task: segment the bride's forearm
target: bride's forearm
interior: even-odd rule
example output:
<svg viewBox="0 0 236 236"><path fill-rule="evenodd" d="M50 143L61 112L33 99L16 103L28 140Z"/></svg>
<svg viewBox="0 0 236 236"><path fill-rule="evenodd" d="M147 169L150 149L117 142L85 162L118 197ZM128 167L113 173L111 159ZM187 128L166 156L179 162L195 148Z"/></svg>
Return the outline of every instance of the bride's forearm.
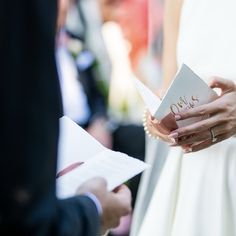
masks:
<svg viewBox="0 0 236 236"><path fill-rule="evenodd" d="M163 82L161 90L162 96L168 88L173 78L177 71L176 49L177 45L177 41L179 30L179 25L180 15L182 4L182 0L166 0L165 2L164 15L164 35L163 56Z"/></svg>

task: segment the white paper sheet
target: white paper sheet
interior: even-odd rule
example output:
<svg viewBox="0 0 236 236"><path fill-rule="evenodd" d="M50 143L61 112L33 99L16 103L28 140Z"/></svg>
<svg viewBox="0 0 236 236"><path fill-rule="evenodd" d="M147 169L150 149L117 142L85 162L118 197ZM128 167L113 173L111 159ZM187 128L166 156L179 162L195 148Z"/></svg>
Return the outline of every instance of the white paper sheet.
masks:
<svg viewBox="0 0 236 236"><path fill-rule="evenodd" d="M80 127L67 117L60 118L60 126L61 130L59 146L59 157L58 172L60 172L72 164L78 162L85 162L57 179L57 196L60 198L64 198L73 196L79 186L89 179L95 177L102 177L106 179L108 184L108 190L110 191L134 176L146 169L149 166L143 162L122 153L112 151L104 147L96 140Z"/></svg>
<svg viewBox="0 0 236 236"><path fill-rule="evenodd" d="M151 92L152 91L139 81L136 81L136 86L147 107L154 116L160 121L167 117L166 121L172 117L167 115L174 114L204 104L208 103L216 99L217 95L215 91L210 88L205 82L190 69L187 65L183 64L182 66L176 75L161 102L158 97ZM187 120L181 121L177 121L178 127L182 127L195 122L203 118L192 118Z"/></svg>
<svg viewBox="0 0 236 236"><path fill-rule="evenodd" d="M155 114L155 117L159 120L166 116L170 113L178 113L210 102L214 100L217 96L216 92L209 87L203 80L190 69L187 65L183 64L166 93L160 105ZM198 121L202 119L200 116L196 118L192 118L187 120L177 122L178 126L181 127L191 124Z"/></svg>
<svg viewBox="0 0 236 236"><path fill-rule="evenodd" d="M152 115L156 115L155 114L161 103L161 102L160 98L156 95L146 86L139 80L138 79L134 79L136 87L140 94L144 102L151 113Z"/></svg>

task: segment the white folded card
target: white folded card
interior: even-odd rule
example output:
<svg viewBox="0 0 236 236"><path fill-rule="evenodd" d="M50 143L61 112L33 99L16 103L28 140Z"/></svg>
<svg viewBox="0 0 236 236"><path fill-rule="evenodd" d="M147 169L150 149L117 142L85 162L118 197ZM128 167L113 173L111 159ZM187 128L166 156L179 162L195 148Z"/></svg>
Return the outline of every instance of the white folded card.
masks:
<svg viewBox="0 0 236 236"><path fill-rule="evenodd" d="M136 86L147 107L151 113L160 123L160 132L165 135L168 135L171 131L184 126L191 124L200 120L205 117L200 117L192 118L181 121L175 121L174 115L176 114L210 102L216 99L217 95L215 91L208 86L203 80L190 69L187 65L183 64L182 66L176 75L162 100L159 99L154 93L138 80L136 80Z"/></svg>
<svg viewBox="0 0 236 236"><path fill-rule="evenodd" d="M57 182L57 196L60 198L65 198L73 196L79 186L88 180L94 177L101 177L105 178L108 184L107 189L111 191L134 176L140 173L148 167L146 163L122 153L113 151L106 148L70 119L64 116L60 120L60 135L58 155L59 155L58 161Z"/></svg>

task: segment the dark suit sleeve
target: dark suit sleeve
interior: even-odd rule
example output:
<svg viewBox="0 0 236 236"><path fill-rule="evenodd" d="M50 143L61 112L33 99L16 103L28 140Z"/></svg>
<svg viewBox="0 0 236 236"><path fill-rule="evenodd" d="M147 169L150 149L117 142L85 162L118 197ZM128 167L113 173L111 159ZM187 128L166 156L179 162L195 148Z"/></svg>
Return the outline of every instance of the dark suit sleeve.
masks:
<svg viewBox="0 0 236 236"><path fill-rule="evenodd" d="M10 1L5 0L0 3L0 27L1 31L0 44L0 63L1 67L0 96L1 105L0 132L1 143L0 154L0 235L29 236L97 236L99 229L99 218L95 204L88 198L83 196L62 200L57 199L55 193L55 182L57 149L59 129L58 119L61 114L60 94L54 56L54 49L56 17L56 0L14 0Z"/></svg>

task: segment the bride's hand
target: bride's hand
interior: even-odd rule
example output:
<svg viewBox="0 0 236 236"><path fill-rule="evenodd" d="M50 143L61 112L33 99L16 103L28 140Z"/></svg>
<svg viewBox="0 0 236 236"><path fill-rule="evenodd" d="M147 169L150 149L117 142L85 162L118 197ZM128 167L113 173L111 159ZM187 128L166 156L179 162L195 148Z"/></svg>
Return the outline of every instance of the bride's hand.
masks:
<svg viewBox="0 0 236 236"><path fill-rule="evenodd" d="M212 145L222 141L236 134L236 85L232 81L219 78L214 78L210 85L213 88L221 88L221 95L214 101L210 103L200 106L179 114L175 116L176 120L182 120L194 117L208 116L209 118L203 120L191 125L177 129L170 134L170 137L176 140L177 145L182 146L185 152L195 152L209 147Z"/></svg>
<svg viewBox="0 0 236 236"><path fill-rule="evenodd" d="M143 125L146 132L149 136L158 139L160 139L166 142L170 143L174 143L176 141L173 139L169 138L170 130L159 121L153 117L149 111L147 109L144 115L144 121ZM174 121L175 125L176 123L173 116L172 115L172 120Z"/></svg>

